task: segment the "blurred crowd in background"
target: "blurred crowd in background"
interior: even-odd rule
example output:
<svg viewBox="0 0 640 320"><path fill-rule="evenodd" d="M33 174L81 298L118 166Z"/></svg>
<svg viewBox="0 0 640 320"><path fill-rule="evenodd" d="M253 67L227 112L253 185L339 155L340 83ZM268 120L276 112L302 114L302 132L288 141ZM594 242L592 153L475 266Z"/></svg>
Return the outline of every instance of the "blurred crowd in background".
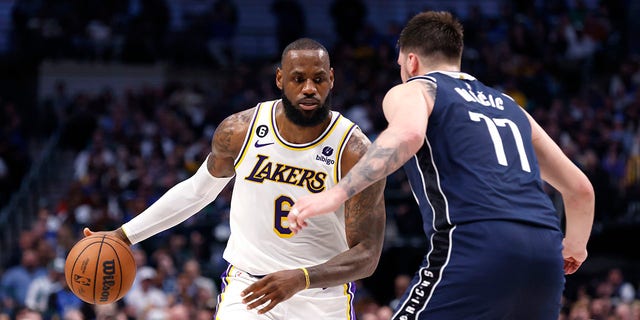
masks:
<svg viewBox="0 0 640 320"><path fill-rule="evenodd" d="M229 231L230 185L213 203L182 224L133 247L139 271L134 287L124 299L112 305L94 306L79 301L66 287L62 270L65 256L87 226L94 230L112 230L142 211L173 185L193 174L210 149L210 140L217 124L231 113L254 106L258 101L280 98L273 76L280 55L244 60L233 46L240 8L233 0L199 0L188 8L176 6L181 1L121 0L100 1L20 0L13 4L10 46L2 61L20 62L26 70L46 60L103 61L125 63L165 63L210 69L222 85L214 87L173 81L157 87L140 85L119 95L106 87L101 93L72 92L60 81L54 93L32 106L21 105L11 92L0 89L0 207L6 205L39 154L33 144L55 134L60 136L57 147L72 156L68 182L58 196L43 195L29 228L21 230L14 249L2 254L6 262L0 266L0 319L212 319L222 273L228 264L221 257ZM590 178L597 192L594 238L616 228L640 227L640 48L631 35L640 23L629 14L632 1L616 0L587 2L577 1L506 1L490 16L472 1L462 20L466 34L462 70L509 94L538 121ZM380 108L382 96L399 80L395 44L403 20L382 31L367 23L367 0L333 0L327 28L334 28L336 39L326 45L330 52L336 80L332 107L354 120L372 140L386 126ZM384 253L377 271L372 277L358 282L356 310L360 320L386 320L426 251L421 219L401 170L388 179L386 194L388 219ZM592 319L621 320L640 319L640 268L630 268L626 259L568 277L561 319ZM307 32L302 0L275 0L269 18L276 18L276 50ZM548 187L548 194L563 211L556 192ZM607 252L592 249L591 260ZM605 243L604 247L611 250L620 243ZM421 9L450 9L426 6Z"/></svg>

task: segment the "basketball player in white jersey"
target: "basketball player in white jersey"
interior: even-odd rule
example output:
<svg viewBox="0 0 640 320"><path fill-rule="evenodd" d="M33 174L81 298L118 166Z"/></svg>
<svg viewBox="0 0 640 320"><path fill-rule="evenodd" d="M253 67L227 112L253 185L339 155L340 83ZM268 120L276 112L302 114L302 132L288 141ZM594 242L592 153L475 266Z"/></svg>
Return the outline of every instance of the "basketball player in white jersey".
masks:
<svg viewBox="0 0 640 320"><path fill-rule="evenodd" d="M222 287L215 319L230 320L247 319L356 319L352 301L356 289L351 282L371 275L376 268L380 255L384 236L385 214L383 197L384 179L367 188L331 214L308 220L308 227L294 237L287 219L290 207L303 195L320 192L335 185L365 153L370 142L355 124L330 108L330 93L335 79L326 48L314 40L304 38L293 42L283 50L281 64L276 73L276 84L282 92L282 99L259 103L256 107L231 115L220 123L213 137L211 153L197 172L190 178L176 185L146 210L111 233L132 245L180 223L213 201L230 180L235 177L230 216L231 234L223 255L230 265L222 277ZM85 236L93 232L85 228Z"/></svg>

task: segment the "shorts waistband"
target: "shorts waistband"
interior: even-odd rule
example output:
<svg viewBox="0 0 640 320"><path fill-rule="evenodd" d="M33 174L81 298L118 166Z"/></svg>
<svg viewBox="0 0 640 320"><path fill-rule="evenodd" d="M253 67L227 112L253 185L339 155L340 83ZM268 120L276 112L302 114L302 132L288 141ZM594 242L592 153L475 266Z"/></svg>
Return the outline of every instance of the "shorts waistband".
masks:
<svg viewBox="0 0 640 320"><path fill-rule="evenodd" d="M248 272L242 269L237 267L237 266L230 264L229 265L229 270L234 269L247 275L253 278L260 279L266 276L266 274L264 275L255 275Z"/></svg>

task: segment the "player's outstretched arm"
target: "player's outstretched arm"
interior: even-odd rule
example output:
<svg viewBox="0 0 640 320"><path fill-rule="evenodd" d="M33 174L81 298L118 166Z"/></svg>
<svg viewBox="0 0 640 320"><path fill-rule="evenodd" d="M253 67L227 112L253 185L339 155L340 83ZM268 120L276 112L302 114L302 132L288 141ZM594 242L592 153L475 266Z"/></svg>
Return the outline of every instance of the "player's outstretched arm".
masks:
<svg viewBox="0 0 640 320"><path fill-rule="evenodd" d="M567 219L565 237L563 242L564 269L566 274L573 274L587 258L587 244L593 224L595 200L594 191L590 182L583 172L565 155L559 147L546 133L532 117L527 114L532 127L532 137L533 143L540 167L542 178L550 184L561 193L564 204L566 219Z"/></svg>
<svg viewBox="0 0 640 320"><path fill-rule="evenodd" d="M233 164L234 160L240 149L252 116L255 109L250 109L230 116L220 123L213 136L211 146L211 151L206 160L193 176L175 185L148 208L116 230L108 232L130 244L134 244L179 224L199 211L214 200L233 177L235 173ZM86 230L85 235L91 234L91 230Z"/></svg>
<svg viewBox="0 0 640 320"><path fill-rule="evenodd" d="M419 150L425 140L428 117L432 108L435 97L435 86L432 82L420 81L414 81L396 86L387 93L383 101L383 110L389 126L379 135L363 157L343 179L334 187L318 194L310 195L297 199L288 216L290 227L296 233L306 226L304 220L310 217L334 211L343 203L366 187L396 171Z"/></svg>
<svg viewBox="0 0 640 320"><path fill-rule="evenodd" d="M275 272L266 276L246 288L242 294L244 298L243 302L251 309L264 305L258 312L263 313L267 312L281 302L288 299L298 291L308 288L321 288L335 286L370 276L374 272L379 260L384 238L385 216L385 210L383 193L386 179L380 179L348 200L345 204L345 230L349 249L322 264L301 269L286 270ZM343 155L343 172L347 172L365 152L370 143L361 131L357 130L352 136Z"/></svg>

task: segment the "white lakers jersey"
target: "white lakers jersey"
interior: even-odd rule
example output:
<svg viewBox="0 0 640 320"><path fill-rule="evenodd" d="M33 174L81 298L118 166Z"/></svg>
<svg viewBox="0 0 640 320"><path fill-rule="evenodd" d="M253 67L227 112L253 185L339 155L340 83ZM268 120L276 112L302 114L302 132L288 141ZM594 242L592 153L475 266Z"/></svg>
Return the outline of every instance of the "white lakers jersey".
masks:
<svg viewBox="0 0 640 320"><path fill-rule="evenodd" d="M344 147L356 125L335 111L331 111L331 123L317 139L307 144L293 144L286 141L279 135L275 120L276 105L282 101L276 100L258 104L240 153L235 161L236 175L230 212L230 223L231 233L223 257L234 266L253 275L263 275L280 270L311 266L322 263L348 249L345 235L343 206L336 212L307 219L308 226L296 235L288 228L287 216L291 207L300 196L320 192L335 185L341 176L341 158Z"/></svg>

